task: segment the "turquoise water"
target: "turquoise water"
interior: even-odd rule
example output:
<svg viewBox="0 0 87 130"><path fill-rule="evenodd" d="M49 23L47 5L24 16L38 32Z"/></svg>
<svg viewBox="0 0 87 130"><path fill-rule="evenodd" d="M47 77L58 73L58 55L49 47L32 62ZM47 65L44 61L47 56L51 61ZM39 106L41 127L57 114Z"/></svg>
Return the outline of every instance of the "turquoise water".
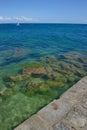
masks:
<svg viewBox="0 0 87 130"><path fill-rule="evenodd" d="M20 26L16 26L16 24L0 24L0 66L2 71L2 68L11 66L14 64L19 64L20 62L30 60L30 61L34 60L38 60L41 57L45 55L54 55L58 57L61 53L62 54L73 51L79 52L81 54L87 56L87 25L83 25L67 24L20 24Z"/></svg>
<svg viewBox="0 0 87 130"><path fill-rule="evenodd" d="M24 120L26 119L45 105L55 98L59 97L62 93L70 87L77 81L84 76L87 75L87 25L85 24L29 24L21 24L18 26L15 24L0 24L0 122L1 130L9 130L16 126ZM27 79L27 74L22 74L23 69L26 68L41 67L45 65L46 65L52 69L53 76L54 76L52 80L52 73L50 77L50 75L45 75L49 77L47 77L43 78L43 76L33 77L29 75ZM33 82L35 87L37 88L33 88ZM31 82L32 85L28 84ZM46 61L48 59L49 63ZM13 78L9 76L14 76ZM53 81L54 77L56 79ZM28 90L28 86L30 87ZM10 79L10 81L7 80Z"/></svg>

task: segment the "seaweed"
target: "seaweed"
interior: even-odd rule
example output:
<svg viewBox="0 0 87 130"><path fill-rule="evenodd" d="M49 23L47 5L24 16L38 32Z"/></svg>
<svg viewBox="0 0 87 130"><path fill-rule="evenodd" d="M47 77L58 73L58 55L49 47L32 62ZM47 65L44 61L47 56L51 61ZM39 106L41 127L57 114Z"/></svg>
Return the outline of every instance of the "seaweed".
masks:
<svg viewBox="0 0 87 130"><path fill-rule="evenodd" d="M82 56L79 60L79 56L73 57L75 56L71 55L66 54L66 55L61 56L63 60L64 58L63 62L59 57L59 59L54 56L49 56L41 57L40 60L29 63L27 61L27 65L23 66L22 71L18 71L18 74L12 75L7 75L3 77L3 79L4 87L0 87L0 101L1 107L0 110L2 114L1 117L2 115L5 125L5 127L2 122L1 120L1 128L3 128L5 130L8 128L10 129L14 127L29 117L40 109L54 99L59 98L61 94L71 87L71 86L84 76L87 74L86 61L87 60L85 57L85 62L82 58ZM56 109L56 106L54 106L54 109ZM8 114L9 114L11 118L9 118ZM5 118L7 115L7 121ZM6 104L8 106L5 108ZM12 123L9 125L10 121ZM7 111L7 113L4 112ZM13 116L13 117L11 116L12 114ZM2 103L3 101L3 104L1 104ZM16 103L16 107L15 105ZM12 110L13 108L13 112Z"/></svg>

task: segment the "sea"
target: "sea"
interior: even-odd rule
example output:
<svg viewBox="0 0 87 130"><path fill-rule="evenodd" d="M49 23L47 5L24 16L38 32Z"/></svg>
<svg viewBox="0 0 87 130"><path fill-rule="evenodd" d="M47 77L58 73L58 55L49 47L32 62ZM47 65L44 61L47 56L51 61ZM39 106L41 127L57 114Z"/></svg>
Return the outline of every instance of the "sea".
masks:
<svg viewBox="0 0 87 130"><path fill-rule="evenodd" d="M3 92L7 93L8 89L10 90L8 84L7 86L5 82L7 76L16 76L17 74L21 74L23 69L24 68L28 67L29 64L35 64L35 62L39 62L42 57L57 57L55 58L64 61L66 60L62 57L66 55L70 56L69 55L75 58L78 57L84 59L86 59L85 61L81 60L79 61L82 62L86 62L84 63L85 69L85 75L87 74L87 24L52 24L46 23L48 24L39 23L36 24L34 23L25 24L27 23L21 23L18 25L14 23L15 24L0 24L0 92L0 125L2 130L10 130L14 128L30 116L36 112L43 106L50 102L53 98L48 100L48 102L44 102L46 101L46 97L42 97L40 101L40 95L35 96L35 95L26 96L27 94L20 92L16 90L11 95L11 93L3 97ZM72 62L72 59L68 62Z"/></svg>
<svg viewBox="0 0 87 130"><path fill-rule="evenodd" d="M9 73L11 72L7 70L9 67L12 68L12 73L16 73L22 67L23 67L24 62L29 61L31 62L35 60L38 60L40 57L49 55L53 55L58 57L61 53L62 54L70 52L78 52L82 55L87 56L87 25L85 24L21 24L18 26L15 24L0 24L0 76L1 76L5 73ZM17 65L20 64L20 68L17 68L16 65Z"/></svg>

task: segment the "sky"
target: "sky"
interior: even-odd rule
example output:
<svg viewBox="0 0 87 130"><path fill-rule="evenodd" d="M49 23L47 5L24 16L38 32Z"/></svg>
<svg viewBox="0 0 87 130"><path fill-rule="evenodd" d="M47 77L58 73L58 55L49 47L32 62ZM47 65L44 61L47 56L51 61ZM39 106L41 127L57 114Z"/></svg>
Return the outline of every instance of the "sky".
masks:
<svg viewBox="0 0 87 130"><path fill-rule="evenodd" d="M87 0L0 0L0 23L12 23L16 22L31 23L87 23Z"/></svg>

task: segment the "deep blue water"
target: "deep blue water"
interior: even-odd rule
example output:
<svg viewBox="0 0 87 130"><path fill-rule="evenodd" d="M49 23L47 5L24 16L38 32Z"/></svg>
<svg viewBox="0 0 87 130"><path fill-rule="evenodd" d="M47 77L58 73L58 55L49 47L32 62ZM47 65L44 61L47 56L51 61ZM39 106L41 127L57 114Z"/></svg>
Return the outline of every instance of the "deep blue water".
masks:
<svg viewBox="0 0 87 130"><path fill-rule="evenodd" d="M18 26L15 24L0 24L0 63L1 73L3 70L3 73L7 73L6 68L10 67L14 68L13 67L17 69L17 66L17 65L21 66L18 68L19 70L25 62L25 65L28 60L31 62L35 60L39 60L40 58L41 57L47 55L54 55L58 58L60 54L62 54L70 52L77 52L82 56L87 56L87 25L81 24L21 24Z"/></svg>

